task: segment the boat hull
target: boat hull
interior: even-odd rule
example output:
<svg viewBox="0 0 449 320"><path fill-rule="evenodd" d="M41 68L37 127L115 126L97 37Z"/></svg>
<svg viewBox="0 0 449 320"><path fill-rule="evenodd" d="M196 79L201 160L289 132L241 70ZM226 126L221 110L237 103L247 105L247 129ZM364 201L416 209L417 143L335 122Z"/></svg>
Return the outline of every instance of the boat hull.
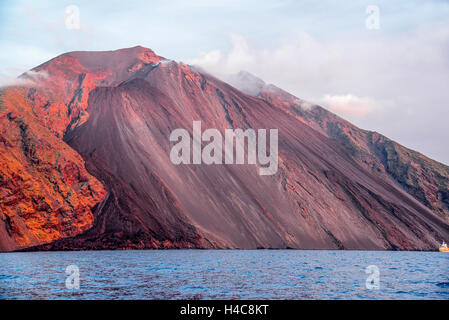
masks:
<svg viewBox="0 0 449 320"><path fill-rule="evenodd" d="M439 251L442 252L449 252L449 248L440 248Z"/></svg>

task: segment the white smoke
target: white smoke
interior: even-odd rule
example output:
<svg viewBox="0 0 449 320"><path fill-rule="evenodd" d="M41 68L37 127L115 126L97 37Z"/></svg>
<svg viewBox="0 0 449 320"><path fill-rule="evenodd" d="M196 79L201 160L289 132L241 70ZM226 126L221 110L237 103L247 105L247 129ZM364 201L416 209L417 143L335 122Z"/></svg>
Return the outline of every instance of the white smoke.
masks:
<svg viewBox="0 0 449 320"><path fill-rule="evenodd" d="M253 96L258 96L267 84L263 80L257 77L246 71L241 71L237 73L229 75L222 75L220 76L222 80L230 84L246 94Z"/></svg>
<svg viewBox="0 0 449 320"><path fill-rule="evenodd" d="M45 70L37 71L29 70L31 71L27 71L18 77L13 77L7 74L0 74L0 86L1 88L13 86L33 86L37 84L42 80L47 79L49 75Z"/></svg>

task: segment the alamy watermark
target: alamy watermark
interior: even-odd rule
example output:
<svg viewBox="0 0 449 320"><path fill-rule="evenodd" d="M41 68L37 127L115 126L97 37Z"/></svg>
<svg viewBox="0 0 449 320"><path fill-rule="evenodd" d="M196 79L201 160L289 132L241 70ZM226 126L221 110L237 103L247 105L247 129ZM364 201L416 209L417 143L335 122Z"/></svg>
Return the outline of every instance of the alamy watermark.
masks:
<svg viewBox="0 0 449 320"><path fill-rule="evenodd" d="M65 280L65 285L67 289L80 289L80 271L77 265L68 265L65 271L67 275L66 282Z"/></svg>
<svg viewBox="0 0 449 320"><path fill-rule="evenodd" d="M79 30L80 28L80 10L78 6L74 5L70 5L65 8L64 15L65 25L67 29L72 30Z"/></svg>
<svg viewBox="0 0 449 320"><path fill-rule="evenodd" d="M380 8L376 5L370 5L366 7L366 12L367 16L365 21L365 25L368 30L376 30L380 29Z"/></svg>
<svg viewBox="0 0 449 320"><path fill-rule="evenodd" d="M201 132L201 121L193 121L193 136L192 138L187 130L181 128L173 130L170 135L170 141L177 142L172 148L170 154L170 159L172 163L176 165L183 164L223 164L223 149L224 151L224 164L245 164L245 149L247 150L247 164L260 164L259 175L272 175L276 173L278 169L278 129L269 129L269 154L267 154L267 129L258 129L257 132L253 129L248 129L244 131L241 129L225 129L224 136L224 147L223 144L223 136L219 130L212 128ZM208 143L202 149L202 142ZM247 140L247 148L244 147Z"/></svg>
<svg viewBox="0 0 449 320"><path fill-rule="evenodd" d="M365 272L368 276L365 281L365 285L368 290L379 290L380 288L380 271L377 265L370 265L366 267Z"/></svg>

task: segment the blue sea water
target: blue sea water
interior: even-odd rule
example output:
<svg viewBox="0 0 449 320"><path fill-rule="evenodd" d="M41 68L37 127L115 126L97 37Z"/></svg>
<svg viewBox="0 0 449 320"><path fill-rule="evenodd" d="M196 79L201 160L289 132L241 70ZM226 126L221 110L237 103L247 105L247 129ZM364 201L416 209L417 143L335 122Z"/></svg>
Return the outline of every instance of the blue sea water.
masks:
<svg viewBox="0 0 449 320"><path fill-rule="evenodd" d="M276 250L169 250L163 251L141 250L135 251L89 251L65 252L0 253L0 299L440 299L449 300L449 254L434 252L328 251ZM79 270L79 289L66 287L66 267L74 264ZM366 282L369 275L365 272L368 265L376 265L379 271L379 289L367 288Z"/></svg>

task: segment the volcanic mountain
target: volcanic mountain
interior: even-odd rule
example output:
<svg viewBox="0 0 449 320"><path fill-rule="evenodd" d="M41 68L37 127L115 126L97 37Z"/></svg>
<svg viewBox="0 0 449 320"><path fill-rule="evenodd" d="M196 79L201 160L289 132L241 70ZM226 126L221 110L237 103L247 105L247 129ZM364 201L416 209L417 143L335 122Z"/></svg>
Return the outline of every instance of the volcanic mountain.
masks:
<svg viewBox="0 0 449 320"><path fill-rule="evenodd" d="M0 250L65 250L163 248L268 248L434 250L442 239L449 239L449 167L406 148L377 133L360 129L319 106L313 106L274 86L243 72L230 79L228 84L197 68L160 57L150 49L135 47L108 52L72 52L61 55L22 75L16 85L1 90L0 119ZM279 129L279 168L275 175L260 176L258 165L173 164L169 157L173 142L169 141L170 132L181 127L192 133L192 121L201 121L203 129Z"/></svg>

